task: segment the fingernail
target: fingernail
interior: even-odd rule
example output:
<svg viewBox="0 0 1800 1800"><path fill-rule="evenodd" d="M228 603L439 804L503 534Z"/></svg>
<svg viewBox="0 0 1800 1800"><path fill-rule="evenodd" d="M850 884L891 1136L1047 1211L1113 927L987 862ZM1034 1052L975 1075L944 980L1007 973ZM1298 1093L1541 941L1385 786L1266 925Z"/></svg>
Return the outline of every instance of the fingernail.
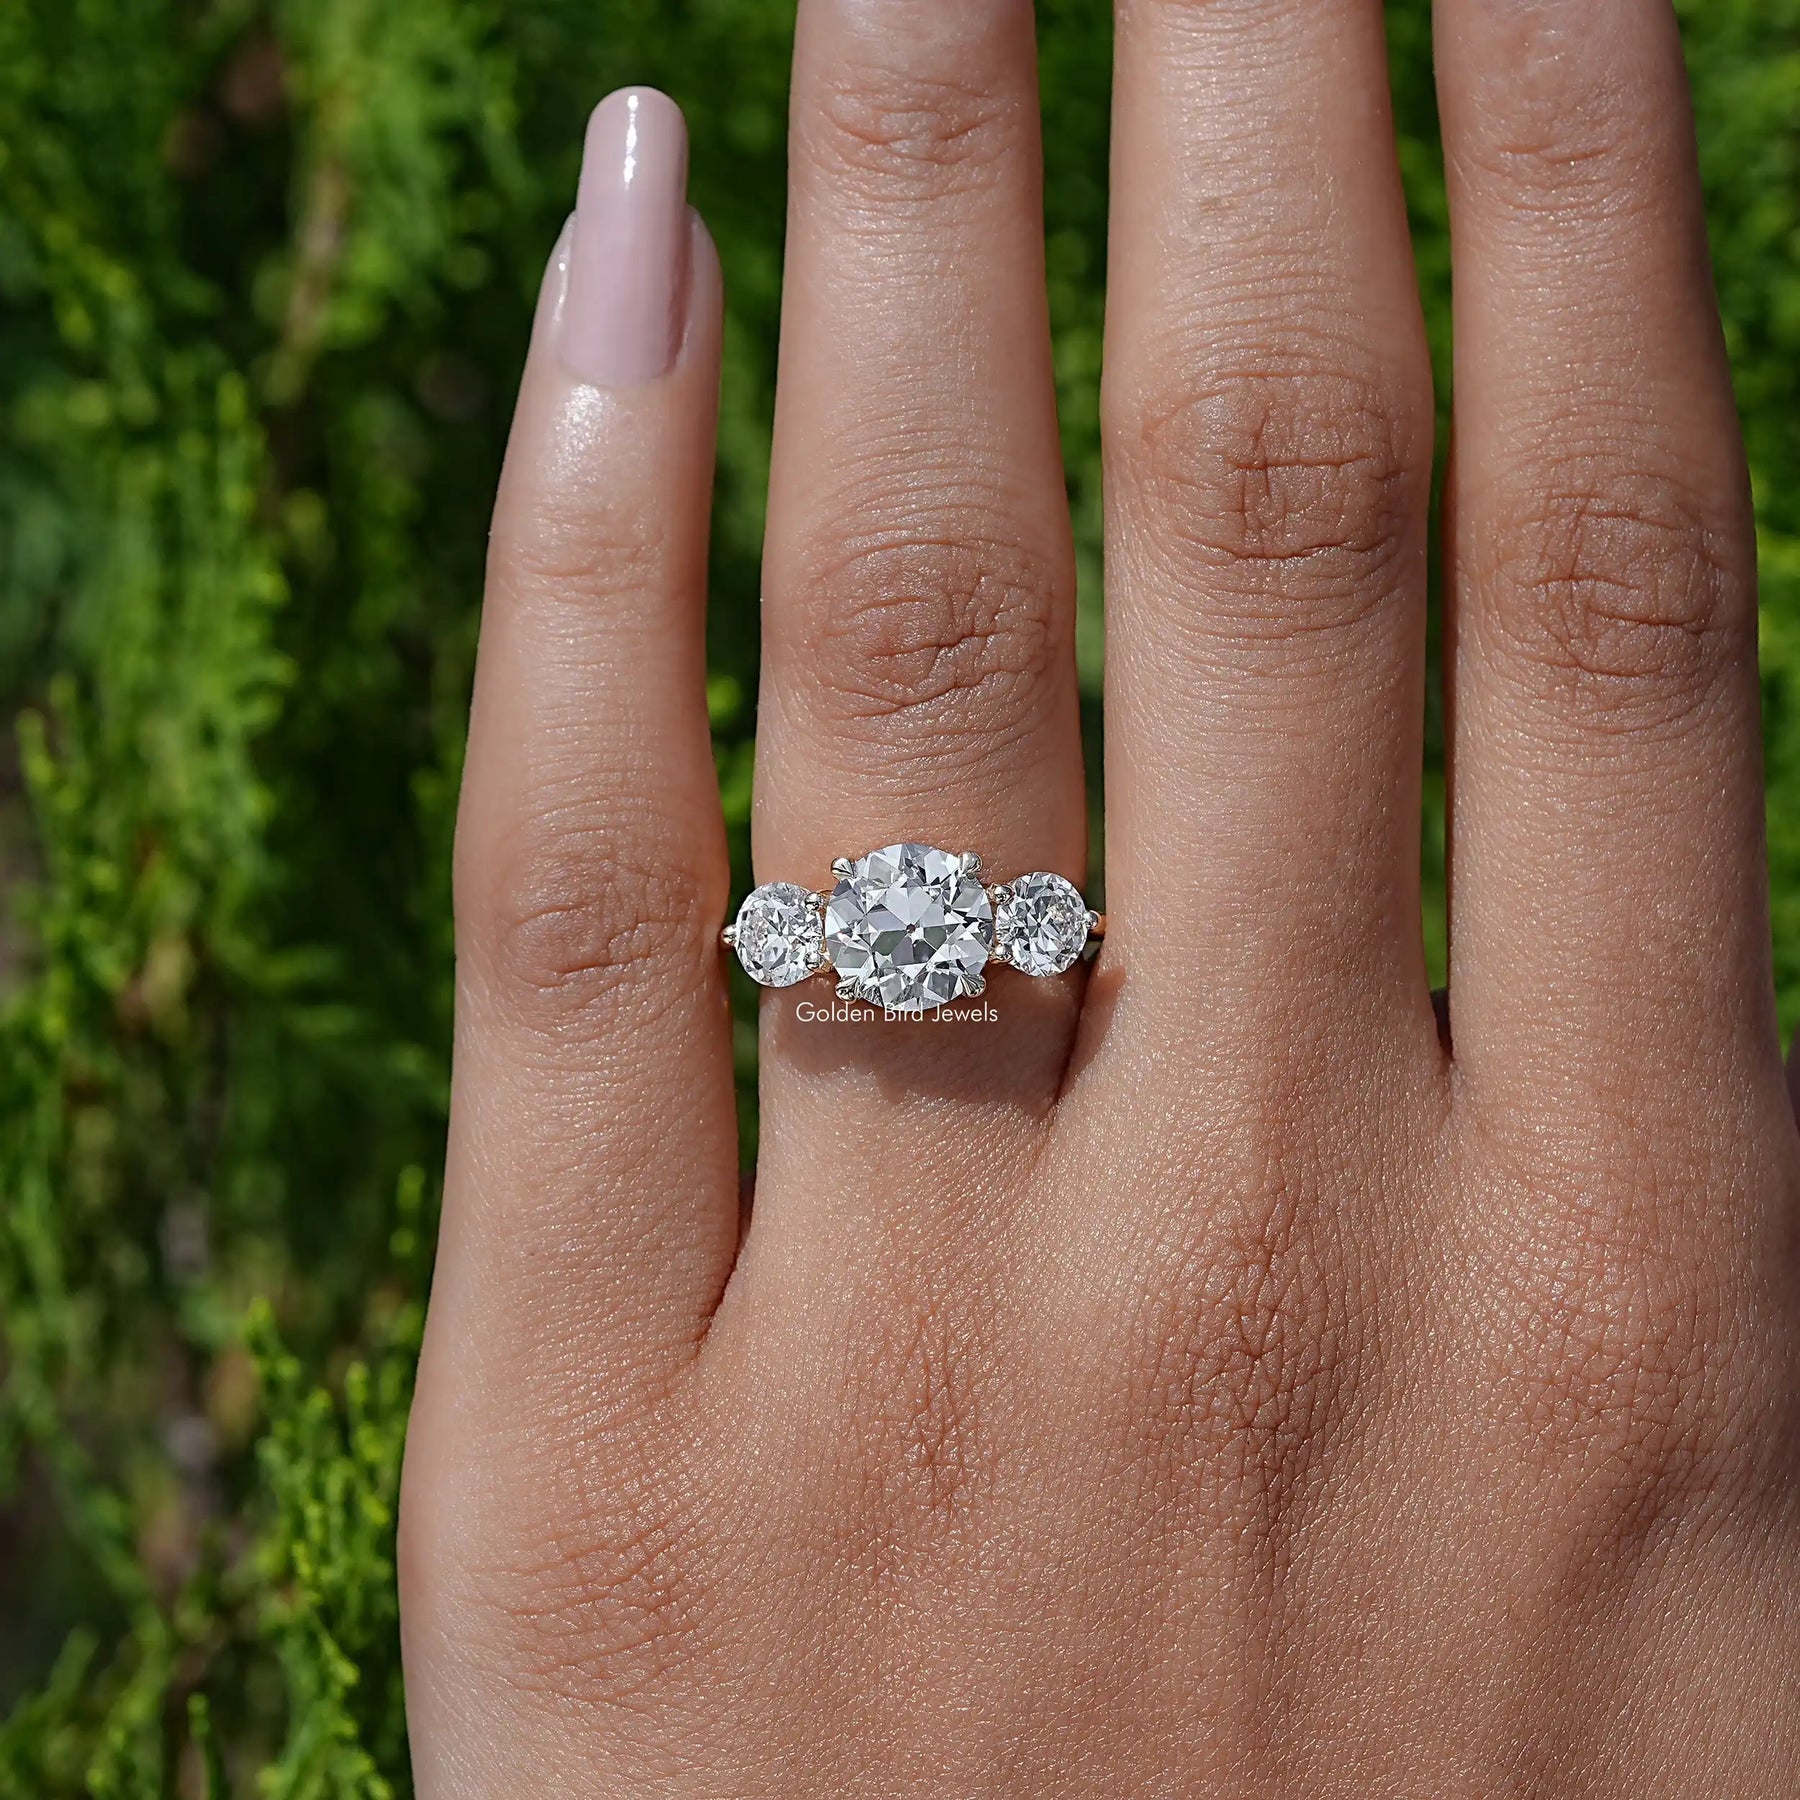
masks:
<svg viewBox="0 0 1800 1800"><path fill-rule="evenodd" d="M627 386L653 379L671 370L680 349L685 319L689 232L686 202L687 137L683 115L672 99L653 89L631 88L612 93L594 110L587 128L574 222L562 339L563 357L578 377L603 386Z"/></svg>

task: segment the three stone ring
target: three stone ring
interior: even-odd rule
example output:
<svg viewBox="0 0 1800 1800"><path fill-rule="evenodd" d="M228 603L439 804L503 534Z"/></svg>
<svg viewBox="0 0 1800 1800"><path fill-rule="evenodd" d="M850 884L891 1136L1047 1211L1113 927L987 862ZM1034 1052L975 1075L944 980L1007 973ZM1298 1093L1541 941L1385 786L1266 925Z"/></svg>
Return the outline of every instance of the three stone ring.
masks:
<svg viewBox="0 0 1800 1800"><path fill-rule="evenodd" d="M1104 937L1104 918L1090 909L1076 887L1062 876L1038 871L988 888L982 884L979 856L904 843L832 864L836 885L822 893L791 883L770 883L750 893L724 938L753 980L766 987L787 988L818 974L834 974L840 998L879 1006L890 1013L922 1013L984 993L988 963L1003 963L1032 976L1057 976L1073 966L1090 942Z"/></svg>

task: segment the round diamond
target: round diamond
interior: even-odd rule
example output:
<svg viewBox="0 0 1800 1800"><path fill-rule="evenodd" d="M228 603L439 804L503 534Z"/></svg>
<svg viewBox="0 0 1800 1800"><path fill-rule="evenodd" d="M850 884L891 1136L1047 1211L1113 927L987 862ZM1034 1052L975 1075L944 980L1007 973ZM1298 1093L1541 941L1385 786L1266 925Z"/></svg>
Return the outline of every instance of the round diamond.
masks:
<svg viewBox="0 0 1800 1800"><path fill-rule="evenodd" d="M745 899L732 934L733 946L746 972L760 985L784 989L804 980L819 970L823 957L820 911L814 894L792 883L775 883L758 888Z"/></svg>
<svg viewBox="0 0 1800 1800"><path fill-rule="evenodd" d="M1038 976L1057 975L1071 967L1080 955L1090 935L1090 915L1083 897L1071 883L1057 874L1037 872L1008 883L1000 899L996 920L996 954L1027 974Z"/></svg>
<svg viewBox="0 0 1800 1800"><path fill-rule="evenodd" d="M979 860L909 843L881 849L850 864L827 901L824 936L830 961L850 996L893 1012L923 1012L981 992L994 938L993 907L979 880Z"/></svg>

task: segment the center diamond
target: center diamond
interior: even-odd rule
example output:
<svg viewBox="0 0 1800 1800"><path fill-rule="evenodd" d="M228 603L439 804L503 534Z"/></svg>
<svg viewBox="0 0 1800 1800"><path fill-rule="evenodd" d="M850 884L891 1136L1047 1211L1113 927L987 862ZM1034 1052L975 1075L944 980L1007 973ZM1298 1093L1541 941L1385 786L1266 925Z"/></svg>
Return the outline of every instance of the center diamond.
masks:
<svg viewBox="0 0 1800 1800"><path fill-rule="evenodd" d="M995 944L992 902L979 882L979 860L909 843L881 849L837 870L840 876L825 911L825 951L848 996L896 1012L923 1012L983 992L983 971Z"/></svg>

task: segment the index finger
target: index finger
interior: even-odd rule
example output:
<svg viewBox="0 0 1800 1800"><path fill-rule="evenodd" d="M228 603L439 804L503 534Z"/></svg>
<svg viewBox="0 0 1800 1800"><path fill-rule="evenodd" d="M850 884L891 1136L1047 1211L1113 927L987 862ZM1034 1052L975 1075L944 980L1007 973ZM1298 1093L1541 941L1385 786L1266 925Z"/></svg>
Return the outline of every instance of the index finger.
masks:
<svg viewBox="0 0 1800 1800"><path fill-rule="evenodd" d="M679 112L659 94L615 94L593 117L577 218L547 277L497 509L457 852L459 960L455 1085L442 1235L407 1461L403 1526L410 1707L417 1741L439 1760L481 1755L518 1732L504 1646L471 1658L468 1599L503 1621L516 1615L521 1564L591 1521L590 1456L618 1419L660 1393L691 1360L730 1268L737 1241L736 1135L728 1011L718 938L729 878L704 695L703 603L719 349L719 279L708 237L684 205L685 139Z"/></svg>

